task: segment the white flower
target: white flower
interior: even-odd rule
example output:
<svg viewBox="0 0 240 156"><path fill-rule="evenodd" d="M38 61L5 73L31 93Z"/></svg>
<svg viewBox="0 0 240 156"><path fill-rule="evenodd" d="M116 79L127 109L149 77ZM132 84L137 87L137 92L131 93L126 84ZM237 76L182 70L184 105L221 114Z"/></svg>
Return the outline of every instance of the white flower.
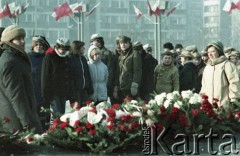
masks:
<svg viewBox="0 0 240 156"><path fill-rule="evenodd" d="M156 100L152 100L152 99L147 103L151 105L156 104Z"/></svg>
<svg viewBox="0 0 240 156"><path fill-rule="evenodd" d="M189 103L192 104L197 104L202 102L202 99L200 95L195 93L194 93L192 97L190 98Z"/></svg>
<svg viewBox="0 0 240 156"><path fill-rule="evenodd" d="M71 113L69 120L69 125L73 127L74 127L76 121L79 120L79 116L78 111L74 111L76 112Z"/></svg>
<svg viewBox="0 0 240 156"><path fill-rule="evenodd" d="M175 95L178 96L180 95L178 91L173 91L172 93L175 97Z"/></svg>
<svg viewBox="0 0 240 156"><path fill-rule="evenodd" d="M154 115L154 111L152 110L147 110L147 114L150 116L153 116Z"/></svg>
<svg viewBox="0 0 240 156"><path fill-rule="evenodd" d="M180 108L180 107L182 104L182 102L180 101L178 101L174 103L174 107L179 108Z"/></svg>
<svg viewBox="0 0 240 156"><path fill-rule="evenodd" d="M186 90L188 91L182 91L181 94L184 100L185 99L190 99L190 98L193 94L191 90Z"/></svg>
<svg viewBox="0 0 240 156"><path fill-rule="evenodd" d="M152 120L148 118L148 119L145 120L146 125L150 127L153 125L153 121Z"/></svg>
<svg viewBox="0 0 240 156"><path fill-rule="evenodd" d="M116 110L115 114L116 112L116 117L114 118L118 119L123 115L127 115L129 114L121 110Z"/></svg>
<svg viewBox="0 0 240 156"><path fill-rule="evenodd" d="M171 100L166 100L164 103L164 107L167 108L169 108L167 107L171 104Z"/></svg>
<svg viewBox="0 0 240 156"><path fill-rule="evenodd" d="M86 107L83 107L78 111L79 119L81 119L85 116L86 116L89 111L93 109L93 108L89 106L84 106Z"/></svg>
<svg viewBox="0 0 240 156"><path fill-rule="evenodd" d="M163 94L157 95L155 96L155 100L159 106L163 104L164 100L166 97L166 93L161 93Z"/></svg>
<svg viewBox="0 0 240 156"><path fill-rule="evenodd" d="M138 101L136 100L131 100L131 102L129 103L134 104L138 104Z"/></svg>
<svg viewBox="0 0 240 156"><path fill-rule="evenodd" d="M150 108L151 108L151 105L150 104L146 104L145 107Z"/></svg>
<svg viewBox="0 0 240 156"><path fill-rule="evenodd" d="M169 100L173 100L174 99L174 95L172 93L168 93L167 96L168 101Z"/></svg>
<svg viewBox="0 0 240 156"><path fill-rule="evenodd" d="M91 124L96 124L100 122L103 117L101 112L100 114L99 111L97 114L93 112L88 112L87 119L87 121Z"/></svg>
<svg viewBox="0 0 240 156"><path fill-rule="evenodd" d="M142 115L142 113L135 111L137 112L133 112L132 115L137 117L141 117Z"/></svg>
<svg viewBox="0 0 240 156"><path fill-rule="evenodd" d="M96 109L97 111L101 109L105 109L110 107L109 106L107 102L100 102L96 107Z"/></svg>
<svg viewBox="0 0 240 156"><path fill-rule="evenodd" d="M60 117L60 121L65 122L67 122L70 117L72 113L69 113L65 114Z"/></svg>

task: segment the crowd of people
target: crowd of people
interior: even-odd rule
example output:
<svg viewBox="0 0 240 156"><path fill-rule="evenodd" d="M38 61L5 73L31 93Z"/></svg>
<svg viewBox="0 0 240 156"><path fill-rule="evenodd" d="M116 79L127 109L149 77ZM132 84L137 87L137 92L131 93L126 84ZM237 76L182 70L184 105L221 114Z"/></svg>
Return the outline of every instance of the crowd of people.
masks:
<svg viewBox="0 0 240 156"><path fill-rule="evenodd" d="M36 35L32 37L32 44L30 50L25 49L25 38L26 34L24 29L16 25L12 25L5 28L1 28L0 57L0 118L8 117L11 121L10 124L3 125L10 130L21 130L35 128L36 132L41 133L49 127L45 123L50 123L55 114L64 114L67 99L72 103L77 103L83 107L86 100L91 100L96 104L101 102L110 100L111 103L122 103L124 98L131 97L135 99L139 98L145 101L149 101L155 94L168 93L175 91L191 90L196 93L204 94L209 97L210 103L214 98L219 100L219 104L227 109L230 102L237 103L240 96L240 86L239 75L240 65L239 61L240 53L233 48L224 48L223 44L219 41L209 43L203 51L199 52L195 44L184 47L180 44L173 45L172 43L168 42L163 45L164 50L161 54L161 59L160 64L152 55L152 47L148 44L143 44L139 41L132 42L131 38L123 35L117 36L116 41L115 50L111 51L105 47L104 37L99 34L93 34L90 39L90 46L85 56L85 43L78 40L71 42L66 38L61 38L57 39L55 44L52 48L44 36ZM41 107L48 108L54 113L47 114L40 112Z"/></svg>

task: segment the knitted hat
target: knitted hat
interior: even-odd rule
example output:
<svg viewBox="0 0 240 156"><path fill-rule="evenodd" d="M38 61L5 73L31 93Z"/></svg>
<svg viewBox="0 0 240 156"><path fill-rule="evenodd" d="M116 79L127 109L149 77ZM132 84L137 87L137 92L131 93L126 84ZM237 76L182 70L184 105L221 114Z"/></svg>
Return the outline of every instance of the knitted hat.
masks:
<svg viewBox="0 0 240 156"><path fill-rule="evenodd" d="M56 43L64 47L70 47L70 41L66 38L60 38L56 40Z"/></svg>
<svg viewBox="0 0 240 156"><path fill-rule="evenodd" d="M44 36L36 35L32 37L32 44L36 43L37 42L41 42L44 46L46 49L50 47L50 45Z"/></svg>
<svg viewBox="0 0 240 156"><path fill-rule="evenodd" d="M181 52L183 53L180 54L180 57L186 57L193 58L193 54L192 56L191 52L185 50Z"/></svg>
<svg viewBox="0 0 240 156"><path fill-rule="evenodd" d="M218 41L214 42L213 42L207 45L206 50L207 52L208 48L210 48L212 45L214 47L218 50L219 54L219 56L224 55L223 50L224 46L223 46L222 42Z"/></svg>
<svg viewBox="0 0 240 156"><path fill-rule="evenodd" d="M125 43L129 42L130 43L131 42L131 38L130 38L126 36L119 36L119 42L124 42Z"/></svg>
<svg viewBox="0 0 240 156"><path fill-rule="evenodd" d="M103 39L103 36L99 34L92 34L91 39L90 37L90 42L91 42L97 39Z"/></svg>
<svg viewBox="0 0 240 156"><path fill-rule="evenodd" d="M186 47L185 50L191 52L198 52L197 46L195 45L190 45Z"/></svg>
<svg viewBox="0 0 240 156"><path fill-rule="evenodd" d="M25 30L22 28L16 25L11 25L7 27L6 27L2 33L1 41L3 41L7 42L11 41L16 38L19 37L25 37L26 35Z"/></svg>

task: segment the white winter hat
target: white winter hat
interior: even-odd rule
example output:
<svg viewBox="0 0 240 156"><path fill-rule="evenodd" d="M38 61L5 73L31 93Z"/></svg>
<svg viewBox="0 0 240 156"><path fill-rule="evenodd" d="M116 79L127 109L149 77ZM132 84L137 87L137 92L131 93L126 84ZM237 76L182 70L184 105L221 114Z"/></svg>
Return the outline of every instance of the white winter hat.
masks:
<svg viewBox="0 0 240 156"><path fill-rule="evenodd" d="M60 38L56 40L56 44L57 43L62 46L67 47L71 46L70 45L70 41L66 38Z"/></svg>
<svg viewBox="0 0 240 156"><path fill-rule="evenodd" d="M144 46L143 44L143 49L146 50L151 50L152 48L149 44L145 44Z"/></svg>

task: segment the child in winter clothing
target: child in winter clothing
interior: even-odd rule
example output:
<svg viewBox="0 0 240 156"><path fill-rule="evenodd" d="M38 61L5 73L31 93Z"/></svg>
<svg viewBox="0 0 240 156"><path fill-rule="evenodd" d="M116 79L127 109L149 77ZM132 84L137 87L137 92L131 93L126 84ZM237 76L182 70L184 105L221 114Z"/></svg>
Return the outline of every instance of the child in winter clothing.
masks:
<svg viewBox="0 0 240 156"><path fill-rule="evenodd" d="M96 104L103 101L107 101L108 96L107 95L107 87L108 75L108 71L107 67L101 60L100 49L97 47L93 45L89 48L88 52L89 64L89 69L92 80L94 92L90 97L95 103Z"/></svg>

